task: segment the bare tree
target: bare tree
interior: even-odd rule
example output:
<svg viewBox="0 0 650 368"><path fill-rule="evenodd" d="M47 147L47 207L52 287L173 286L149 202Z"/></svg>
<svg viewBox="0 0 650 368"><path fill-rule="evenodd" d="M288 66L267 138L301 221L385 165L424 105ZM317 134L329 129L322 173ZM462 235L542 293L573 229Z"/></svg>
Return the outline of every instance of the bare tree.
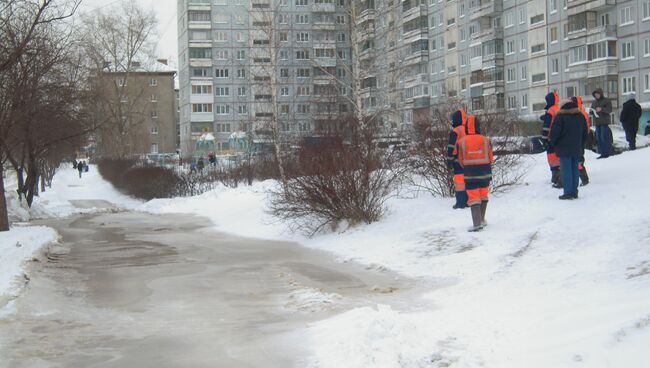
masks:
<svg viewBox="0 0 650 368"><path fill-rule="evenodd" d="M98 145L102 147L103 153L120 157L125 157L133 153L131 149L140 138L132 134L138 127L148 121L148 116L146 87L141 83L136 82L137 72L145 70L155 58L155 34L157 20L153 10L146 10L131 1L122 1L118 5L87 16L83 22L83 31L84 37L82 43L87 59L87 65L91 90L94 96L95 122L99 135Z"/></svg>

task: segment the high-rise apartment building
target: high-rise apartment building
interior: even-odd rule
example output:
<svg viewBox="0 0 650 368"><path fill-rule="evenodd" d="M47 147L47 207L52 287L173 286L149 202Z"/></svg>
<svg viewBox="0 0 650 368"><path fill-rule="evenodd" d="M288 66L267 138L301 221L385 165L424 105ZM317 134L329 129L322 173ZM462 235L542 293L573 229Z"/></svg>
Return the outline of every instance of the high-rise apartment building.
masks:
<svg viewBox="0 0 650 368"><path fill-rule="evenodd" d="M367 113L380 115L387 133L407 127L414 121L427 118L435 105L449 99L461 101L471 113L512 112L532 121L543 112L545 94L555 89L562 98L580 94L588 104L593 90L601 87L617 108L629 93L635 92L644 108L650 97L650 0L424 0L358 0L354 3L338 0L179 0L179 43L181 91L181 130L183 152L191 151L192 140L205 131L215 132L218 148L227 148L227 137L235 131L248 129L274 114L267 105L277 105L285 133L296 134L324 130L328 123L325 115L348 110L356 102ZM336 101L324 102L323 97L338 95ZM277 86L276 96L269 92L269 85ZM269 83L269 70L273 70L276 76ZM650 113L644 113L643 122L649 119Z"/></svg>
<svg viewBox="0 0 650 368"><path fill-rule="evenodd" d="M349 20L344 0L178 0L181 131L181 149L183 153L193 152L198 137L205 133L212 133L216 137L215 147L217 151L229 151L231 133L252 130L261 135L270 131L269 122L277 118L282 135L295 137L313 132L332 129L332 115L349 110L352 94Z"/></svg>

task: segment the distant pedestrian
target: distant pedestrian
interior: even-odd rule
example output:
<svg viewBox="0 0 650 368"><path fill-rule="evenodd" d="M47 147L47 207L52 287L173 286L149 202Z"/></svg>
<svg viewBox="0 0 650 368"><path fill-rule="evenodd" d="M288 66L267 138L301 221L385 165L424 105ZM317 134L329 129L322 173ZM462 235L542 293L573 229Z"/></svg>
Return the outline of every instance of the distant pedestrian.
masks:
<svg viewBox="0 0 650 368"><path fill-rule="evenodd" d="M84 166L83 161L80 161L77 165L77 169L79 174L79 178L81 178L84 170Z"/></svg>
<svg viewBox="0 0 650 368"><path fill-rule="evenodd" d="M73 169L77 169L77 166L78 164L76 160L77 159L73 159L72 161L73 167Z"/></svg>
<svg viewBox="0 0 650 368"><path fill-rule="evenodd" d="M611 130L609 127L610 121L610 115L612 112L612 105L610 100L604 96L602 88L597 88L593 93L594 100L591 105L591 108L596 112L592 116L592 121L596 128L596 136L598 144L598 150L600 154L599 159L608 158L611 153L611 147L613 138Z"/></svg>
<svg viewBox="0 0 650 368"><path fill-rule="evenodd" d="M483 229L487 224L485 217L488 201L489 186L492 179L492 171L493 153L491 143L489 138L482 135L480 131L480 122L478 118L472 115L468 117L465 126L465 135L460 139L456 145L455 153L458 155L458 162L463 167L464 173L464 178L468 199L467 205L470 205L473 224L469 231L474 232Z"/></svg>
<svg viewBox="0 0 650 368"><path fill-rule="evenodd" d="M203 172L202 171L205 166L205 163L203 157L200 157L197 164L197 168L199 172Z"/></svg>
<svg viewBox="0 0 650 368"><path fill-rule="evenodd" d="M584 143L587 137L587 123L584 116L576 103L570 100L562 105L561 109L557 113L550 134L550 140L556 151L560 160L564 193L558 198L562 200L578 199L578 190L579 172L578 165L580 157L584 154Z"/></svg>
<svg viewBox="0 0 650 368"><path fill-rule="evenodd" d="M635 99L635 92L628 95L627 101L623 105L620 115L620 121L623 126L630 151L636 149L636 135L638 134L639 126L639 121L642 114L642 109Z"/></svg>
<svg viewBox="0 0 650 368"><path fill-rule="evenodd" d="M216 155L212 152L211 151L208 157L208 161L209 160L211 166L216 166Z"/></svg>
<svg viewBox="0 0 650 368"><path fill-rule="evenodd" d="M84 172L88 172L89 170L89 166L84 160L83 162L83 166Z"/></svg>
<svg viewBox="0 0 650 368"><path fill-rule="evenodd" d="M559 159L549 139L549 135L554 118L559 108L559 95L555 92L549 92L545 97L546 106L545 107L545 113L539 118L543 122L541 134L544 143L546 147L547 156L547 160L552 175L551 180L553 187L558 188L562 187L560 171L560 164Z"/></svg>

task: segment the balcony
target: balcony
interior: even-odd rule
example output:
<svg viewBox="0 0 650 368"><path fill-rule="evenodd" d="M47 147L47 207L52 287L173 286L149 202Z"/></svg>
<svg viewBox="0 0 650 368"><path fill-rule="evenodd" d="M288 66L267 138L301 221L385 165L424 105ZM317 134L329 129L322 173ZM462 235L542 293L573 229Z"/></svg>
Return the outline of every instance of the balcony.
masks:
<svg viewBox="0 0 650 368"><path fill-rule="evenodd" d="M503 28L489 28L475 33L471 35L471 41L477 41L481 42L488 41L494 39L503 39Z"/></svg>
<svg viewBox="0 0 650 368"><path fill-rule="evenodd" d="M481 1L481 3L478 7L474 8L470 16L470 20L476 20L483 17L490 17L497 14L501 13L503 10L503 4L502 0L488 0L486 1Z"/></svg>
<svg viewBox="0 0 650 368"><path fill-rule="evenodd" d="M188 3L188 10L211 10L211 5L212 1L210 0L189 0Z"/></svg>
<svg viewBox="0 0 650 368"><path fill-rule="evenodd" d="M619 61L615 58L607 59L597 60L592 62L588 64L587 69L586 78L591 78L602 77L608 75L618 75L618 65Z"/></svg>
<svg viewBox="0 0 650 368"><path fill-rule="evenodd" d="M372 48L368 48L368 49L361 51L359 55L359 59L362 60L366 60L373 59L376 57L376 53L374 49Z"/></svg>
<svg viewBox="0 0 650 368"><path fill-rule="evenodd" d="M336 57L318 57L313 59L314 63L315 66L320 67L335 67L337 61Z"/></svg>
<svg viewBox="0 0 650 368"><path fill-rule="evenodd" d="M376 14L375 9L368 8L368 9L363 10L360 14L357 20L357 24L361 24L367 21L374 21L376 16Z"/></svg>
<svg viewBox="0 0 650 368"><path fill-rule="evenodd" d="M333 3L323 3L317 4L319 3L315 3L313 4L312 5L312 12L325 13L331 13L336 12L336 5Z"/></svg>
<svg viewBox="0 0 650 368"><path fill-rule="evenodd" d="M568 46L569 48L597 42L605 39L612 40L617 40L617 29L615 25L605 25L607 26L602 26L574 31L568 33Z"/></svg>
<svg viewBox="0 0 650 368"><path fill-rule="evenodd" d="M403 11L402 16L403 22L406 22L418 17L422 16L426 16L428 13L428 6L423 4L422 5L416 6L413 7L407 10Z"/></svg>
<svg viewBox="0 0 650 368"><path fill-rule="evenodd" d="M413 108L422 108L429 107L430 105L430 97L428 96L423 96L421 97L417 97L413 99Z"/></svg>
<svg viewBox="0 0 650 368"><path fill-rule="evenodd" d="M598 11L613 7L616 5L616 0L572 0L574 1L569 0L567 3L567 13L569 16L578 14L582 12L589 11Z"/></svg>

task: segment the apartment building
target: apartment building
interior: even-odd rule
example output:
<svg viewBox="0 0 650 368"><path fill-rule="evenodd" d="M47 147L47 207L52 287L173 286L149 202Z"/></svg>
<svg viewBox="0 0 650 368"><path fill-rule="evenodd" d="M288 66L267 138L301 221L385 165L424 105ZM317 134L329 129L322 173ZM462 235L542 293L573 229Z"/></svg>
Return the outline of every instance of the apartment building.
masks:
<svg viewBox="0 0 650 368"><path fill-rule="evenodd" d="M210 133L216 137L215 150L225 153L230 151L230 138L234 132L256 131L262 142L264 135L270 134L270 122L277 118L284 137L296 137L334 129L332 116L349 110L352 101L350 27L344 0L178 0L181 151L185 154L195 150L197 140L202 134Z"/></svg>
<svg viewBox="0 0 650 368"><path fill-rule="evenodd" d="M173 153L176 149L176 100L174 90L174 78L177 72L167 64L167 60L162 59L145 65L135 61L128 72L101 71L96 80L99 93L95 110L98 115L97 121L101 122L97 135L97 152L100 156L113 157L131 156L144 154Z"/></svg>

